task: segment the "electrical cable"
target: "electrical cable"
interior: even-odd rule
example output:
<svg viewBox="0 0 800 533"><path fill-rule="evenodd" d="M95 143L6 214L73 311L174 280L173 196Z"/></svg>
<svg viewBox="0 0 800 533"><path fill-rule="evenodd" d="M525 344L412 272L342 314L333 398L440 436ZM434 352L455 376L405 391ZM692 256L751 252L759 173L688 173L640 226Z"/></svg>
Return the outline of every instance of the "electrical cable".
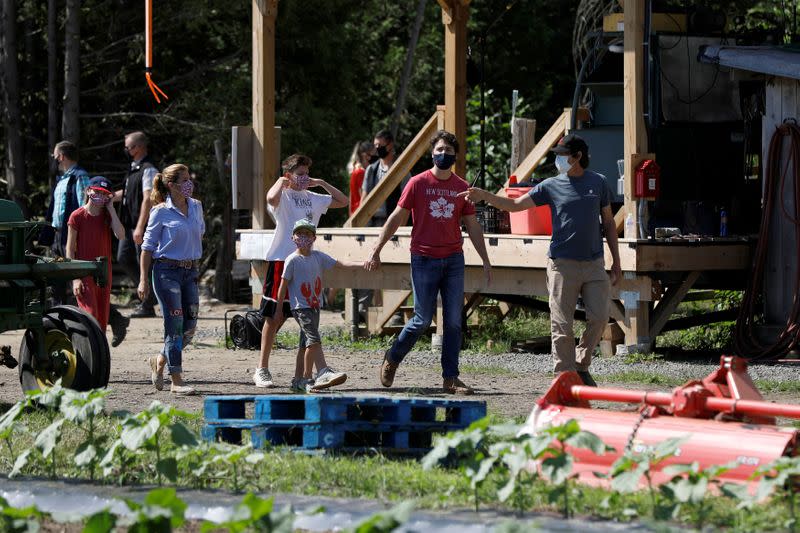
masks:
<svg viewBox="0 0 800 533"><path fill-rule="evenodd" d="M740 356L756 361L775 360L800 345L800 300L797 296L800 285L800 268L795 272L793 287L787 287L795 297L785 325L773 343L761 343L756 334L757 316L763 312L757 308L757 304L763 302L763 281L769 247L770 225L776 201L781 201L781 213L791 221L795 228L795 266L800 267L800 127L794 119L786 119L782 125L777 128L771 139L768 152L764 182L764 194L762 214L758 240L753 260L752 273L745 291L734 331L734 349ZM794 194L794 213L789 213L783 200L787 177L793 180ZM789 136L789 145L788 154L783 148L785 138ZM781 170L781 161L786 154L786 164ZM788 176L790 167L793 167L793 176Z"/></svg>
<svg viewBox="0 0 800 533"><path fill-rule="evenodd" d="M162 103L157 93L160 93L165 99L169 99L167 95L156 85L151 76L152 70L152 36L153 32L152 23L152 0L146 0L145 5L145 75L147 84L157 103Z"/></svg>

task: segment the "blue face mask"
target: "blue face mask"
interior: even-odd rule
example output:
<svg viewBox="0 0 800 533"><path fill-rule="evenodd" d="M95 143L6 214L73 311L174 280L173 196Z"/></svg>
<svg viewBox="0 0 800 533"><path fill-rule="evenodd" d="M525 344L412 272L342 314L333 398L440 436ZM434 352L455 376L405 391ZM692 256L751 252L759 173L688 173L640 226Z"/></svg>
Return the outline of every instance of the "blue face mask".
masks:
<svg viewBox="0 0 800 533"><path fill-rule="evenodd" d="M565 155L557 155L555 159L555 165L559 173L565 174L571 169L573 165L568 162L569 156Z"/></svg>
<svg viewBox="0 0 800 533"><path fill-rule="evenodd" d="M456 154L438 153L432 155L433 162L436 167L442 170L447 170L451 168L455 162L456 158Z"/></svg>

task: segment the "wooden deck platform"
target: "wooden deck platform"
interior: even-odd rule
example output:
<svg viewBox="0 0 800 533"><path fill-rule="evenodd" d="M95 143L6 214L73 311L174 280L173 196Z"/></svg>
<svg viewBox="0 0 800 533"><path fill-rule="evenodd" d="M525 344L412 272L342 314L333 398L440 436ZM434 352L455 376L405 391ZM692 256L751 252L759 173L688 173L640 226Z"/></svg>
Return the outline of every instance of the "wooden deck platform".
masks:
<svg viewBox="0 0 800 533"><path fill-rule="evenodd" d="M610 316L625 333L625 344L636 349L649 347L677 306L703 273L718 271L743 271L750 268L753 243L741 238L706 238L691 240L665 240L655 241L620 239L620 256L624 279L612 289ZM465 235L464 249L466 266L465 289L466 293L505 294L546 297L546 263L550 236L485 234L487 246L493 266L493 282L488 288L484 281L480 258ZM378 272L356 271L335 268L326 273L325 284L331 287L365 289L410 290L410 227L402 227L381 252L383 266ZM361 261L366 259L378 238L380 228L319 228L315 248L341 260ZM255 301L260 298L265 265L262 259L272 237L272 230L238 230L237 258L251 260L253 267L251 281ZM606 248L606 266L610 267L611 259ZM714 276L706 276L713 287Z"/></svg>

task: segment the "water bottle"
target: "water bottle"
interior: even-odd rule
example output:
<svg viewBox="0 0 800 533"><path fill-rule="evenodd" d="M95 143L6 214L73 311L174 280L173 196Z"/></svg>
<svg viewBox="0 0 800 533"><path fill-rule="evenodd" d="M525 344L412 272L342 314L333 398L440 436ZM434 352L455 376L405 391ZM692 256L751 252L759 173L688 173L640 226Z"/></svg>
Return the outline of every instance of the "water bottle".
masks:
<svg viewBox="0 0 800 533"><path fill-rule="evenodd" d="M720 227L719 234L721 237L725 237L728 235L727 224L728 223L727 216L727 212L723 207L720 211Z"/></svg>
<svg viewBox="0 0 800 533"><path fill-rule="evenodd" d="M632 214L628 213L625 219L624 237L630 239L636 239L637 235L634 233L635 227L634 219Z"/></svg>

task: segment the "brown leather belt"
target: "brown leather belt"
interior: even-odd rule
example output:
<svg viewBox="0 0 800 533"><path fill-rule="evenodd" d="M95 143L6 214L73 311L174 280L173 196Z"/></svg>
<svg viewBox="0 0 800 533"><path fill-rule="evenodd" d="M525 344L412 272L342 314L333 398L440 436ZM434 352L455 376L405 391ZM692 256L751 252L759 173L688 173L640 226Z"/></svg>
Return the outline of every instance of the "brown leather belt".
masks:
<svg viewBox="0 0 800 533"><path fill-rule="evenodd" d="M168 258L159 258L155 261L179 268L190 269L198 268L200 261L198 260L176 260Z"/></svg>

